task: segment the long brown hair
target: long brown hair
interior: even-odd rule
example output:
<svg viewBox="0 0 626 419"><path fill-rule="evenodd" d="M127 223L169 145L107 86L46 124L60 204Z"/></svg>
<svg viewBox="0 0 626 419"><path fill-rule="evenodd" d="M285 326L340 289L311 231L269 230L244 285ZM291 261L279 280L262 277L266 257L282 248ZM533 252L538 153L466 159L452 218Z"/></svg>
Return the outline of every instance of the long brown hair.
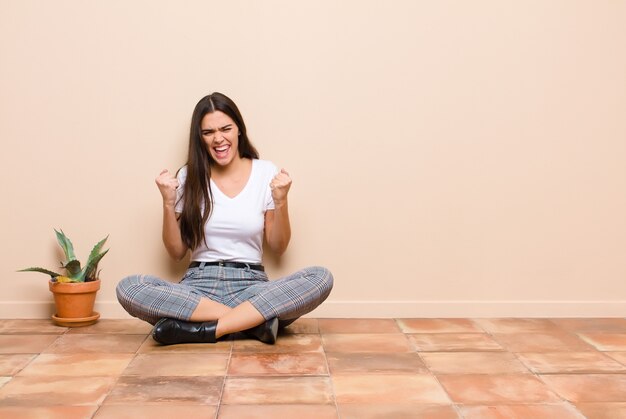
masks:
<svg viewBox="0 0 626 419"><path fill-rule="evenodd" d="M212 205L213 195L210 187L211 167L215 162L211 156L202 138L201 129L201 122L205 115L217 111L221 111L230 117L235 123L239 129L238 144L239 156L243 158L258 159L259 154L248 138L246 127L240 112L235 103L228 96L215 92L201 99L197 104L193 112L191 122L187 163L187 176L183 192L184 204L180 219L180 225L183 242L191 249L195 249L200 243L205 242L204 226L209 218L212 211Z"/></svg>

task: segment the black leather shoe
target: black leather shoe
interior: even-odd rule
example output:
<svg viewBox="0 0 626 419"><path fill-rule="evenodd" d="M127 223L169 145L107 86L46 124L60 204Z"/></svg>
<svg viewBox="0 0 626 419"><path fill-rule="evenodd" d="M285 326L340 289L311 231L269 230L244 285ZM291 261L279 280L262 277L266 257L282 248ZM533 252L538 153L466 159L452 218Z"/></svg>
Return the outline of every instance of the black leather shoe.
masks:
<svg viewBox="0 0 626 419"><path fill-rule="evenodd" d="M216 331L217 321L199 322L191 322L168 318L162 318L155 325L152 332L152 336L154 340L162 344L167 345L183 343L216 343Z"/></svg>
<svg viewBox="0 0 626 419"><path fill-rule="evenodd" d="M259 325L247 330L242 332L247 335L255 338L264 343L270 344L274 344L276 342L278 330L278 325L279 323L277 318L273 318Z"/></svg>

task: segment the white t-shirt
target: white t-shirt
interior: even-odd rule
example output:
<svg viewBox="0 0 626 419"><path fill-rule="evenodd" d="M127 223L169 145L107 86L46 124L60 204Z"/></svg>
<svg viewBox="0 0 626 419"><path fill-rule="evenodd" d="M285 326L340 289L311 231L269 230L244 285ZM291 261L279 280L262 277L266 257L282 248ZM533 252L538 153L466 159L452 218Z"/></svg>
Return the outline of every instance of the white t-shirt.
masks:
<svg viewBox="0 0 626 419"><path fill-rule="evenodd" d="M191 261L234 261L255 264L260 264L262 260L262 250L265 211L275 209L270 187L270 182L278 172L278 168L271 162L257 159L252 159L252 168L248 182L237 196L231 198L224 194L211 179L210 183L213 199L212 212L204 228L206 243L202 242L197 248L192 250ZM184 185L187 175L187 167L183 166L177 176L179 184L177 191L177 203L175 209L177 213L182 212L184 203Z"/></svg>

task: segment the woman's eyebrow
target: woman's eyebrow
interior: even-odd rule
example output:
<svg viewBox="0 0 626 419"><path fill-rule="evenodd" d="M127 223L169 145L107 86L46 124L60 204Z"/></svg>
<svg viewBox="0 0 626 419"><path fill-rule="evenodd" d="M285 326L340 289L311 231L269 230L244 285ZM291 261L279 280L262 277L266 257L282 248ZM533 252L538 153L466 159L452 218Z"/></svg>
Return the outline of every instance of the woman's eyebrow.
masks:
<svg viewBox="0 0 626 419"><path fill-rule="evenodd" d="M227 124L222 127L217 128L219 129L222 129L229 128L233 126L233 124ZM212 128L203 128L202 131L216 131Z"/></svg>

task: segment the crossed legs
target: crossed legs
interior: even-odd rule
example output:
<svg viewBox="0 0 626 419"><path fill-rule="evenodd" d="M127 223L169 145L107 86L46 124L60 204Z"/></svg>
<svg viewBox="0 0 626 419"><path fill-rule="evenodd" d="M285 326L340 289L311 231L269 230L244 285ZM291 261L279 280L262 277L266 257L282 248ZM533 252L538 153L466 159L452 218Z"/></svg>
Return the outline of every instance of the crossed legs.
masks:
<svg viewBox="0 0 626 419"><path fill-rule="evenodd" d="M249 329L266 321L262 314L248 301L245 301L233 308L227 306L211 300L207 298L201 298L201 299L188 321L199 322L217 320L216 332L215 333L217 339L225 335Z"/></svg>
<svg viewBox="0 0 626 419"><path fill-rule="evenodd" d="M154 324L165 318L194 323L211 322L211 335L218 338L231 333L248 330L267 323L273 319L281 319L283 324L287 324L312 310L327 298L333 286L333 276L326 268L314 267L301 270L290 276L273 281L258 281L235 292L222 300L225 305L209 297L216 288L209 291L202 288L206 285L201 281L195 286L189 286L185 280L179 284L171 283L152 276L136 275L125 278L118 284L117 291L118 299L123 307L132 315ZM220 281L212 281L218 287L224 287Z"/></svg>

